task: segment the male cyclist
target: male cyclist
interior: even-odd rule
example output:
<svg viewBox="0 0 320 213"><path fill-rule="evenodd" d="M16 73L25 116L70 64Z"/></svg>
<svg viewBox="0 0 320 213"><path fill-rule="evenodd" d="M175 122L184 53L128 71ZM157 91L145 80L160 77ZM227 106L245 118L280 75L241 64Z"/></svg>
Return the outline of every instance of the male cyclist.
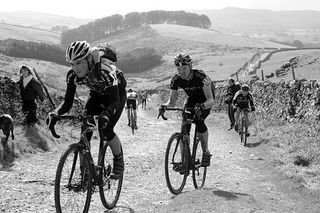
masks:
<svg viewBox="0 0 320 213"><path fill-rule="evenodd" d="M142 110L143 108L146 109L146 104L147 98L148 94L147 96L147 91L144 91L141 96L141 100Z"/></svg>
<svg viewBox="0 0 320 213"><path fill-rule="evenodd" d="M210 160L211 156L210 152L208 148L208 132L207 127L204 122L205 118L210 114L210 110L213 105L213 97L211 87L211 80L203 70L193 69L192 64L192 58L187 54L183 54L181 53L174 57L174 63L177 69L177 73L172 79L170 87L171 87L170 96L168 102L161 106L164 110L168 107L174 107L178 98L178 88L182 89L187 93L187 98L184 103L185 107L191 107L200 106L201 110L201 119L197 120L196 124L198 128L197 136L201 142L202 147L203 151L202 161L201 165L206 167L210 165ZM191 131L190 130L191 125L189 125L187 130Z"/></svg>
<svg viewBox="0 0 320 213"><path fill-rule="evenodd" d="M118 179L124 170L124 165L122 149L120 140L113 130L121 114L125 104L126 98L126 81L122 73L114 64L117 60L115 49L108 44L108 56L104 52L98 49L91 49L89 44L85 41L76 41L71 43L66 50L66 60L71 65L66 77L67 87L64 100L59 106L59 107L49 114L48 119L54 125L57 120L56 116L62 115L68 112L71 108L73 103L77 85L83 84L87 86L90 90L89 96L85 106L85 113L88 115L100 115L98 127L102 130L109 143L113 153L114 159L113 173L112 177ZM89 140L92 138L92 133L87 135Z"/></svg>
<svg viewBox="0 0 320 213"><path fill-rule="evenodd" d="M227 111L228 109L228 114L230 122L230 128L227 130L229 130L233 129L235 122L234 111L232 103L232 101L237 91L239 91L241 89L240 85L236 85L233 78L231 77L229 77L228 82L228 86L225 99L225 102L228 106Z"/></svg>
<svg viewBox="0 0 320 213"><path fill-rule="evenodd" d="M232 103L236 111L235 116L235 123L234 127L235 131L238 131L238 129L240 110L237 109L244 109L245 117L247 125L249 123L248 114L249 105L250 103L251 111L255 111L255 109L252 96L249 92L249 87L247 84L243 84L241 88L235 95L233 99ZM247 135L246 134L247 137L251 135L250 134L248 131L248 129L246 129ZM247 128L248 128L248 126L244 127Z"/></svg>
<svg viewBox="0 0 320 213"><path fill-rule="evenodd" d="M128 126L132 125L130 123L129 107L131 104L133 109L134 115L134 125L135 129L138 129L137 124L137 112L136 114L137 102L138 94L130 88L128 91L127 96L127 101L126 106L127 104L127 110Z"/></svg>

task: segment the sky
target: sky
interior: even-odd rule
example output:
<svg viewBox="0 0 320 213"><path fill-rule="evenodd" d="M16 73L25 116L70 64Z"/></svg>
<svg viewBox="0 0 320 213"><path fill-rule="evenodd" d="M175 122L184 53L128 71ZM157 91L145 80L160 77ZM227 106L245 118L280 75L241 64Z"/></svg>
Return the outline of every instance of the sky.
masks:
<svg viewBox="0 0 320 213"><path fill-rule="evenodd" d="M21 10L28 10L66 16L70 16L78 18L87 18L94 19L111 15L116 14L124 15L130 12L144 12L152 10L193 10L216 9L221 9L227 7L237 7L251 9L289 10L316 10L320 11L320 0L49 0L51 1L43 0L6 0L1 3L0 12L11 12Z"/></svg>

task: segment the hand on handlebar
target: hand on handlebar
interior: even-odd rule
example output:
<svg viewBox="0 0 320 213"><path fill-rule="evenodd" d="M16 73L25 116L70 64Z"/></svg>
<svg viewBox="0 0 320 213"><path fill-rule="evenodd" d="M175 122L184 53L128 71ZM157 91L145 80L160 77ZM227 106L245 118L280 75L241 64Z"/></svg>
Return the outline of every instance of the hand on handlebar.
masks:
<svg viewBox="0 0 320 213"><path fill-rule="evenodd" d="M98 121L99 123L98 125L101 131L102 130L106 129L106 127L110 124L110 120L111 114L109 111L105 111L103 112L99 115Z"/></svg>
<svg viewBox="0 0 320 213"><path fill-rule="evenodd" d="M166 116L165 118L164 116L165 110L166 112L167 106L165 105L161 105L159 108L159 112L157 117L159 120L160 115L164 120L167 120Z"/></svg>
<svg viewBox="0 0 320 213"><path fill-rule="evenodd" d="M59 117L56 112L51 112L49 113L48 114L48 115L46 119L46 123L53 136L56 138L60 138L60 137L55 131L54 127L58 120L60 120Z"/></svg>

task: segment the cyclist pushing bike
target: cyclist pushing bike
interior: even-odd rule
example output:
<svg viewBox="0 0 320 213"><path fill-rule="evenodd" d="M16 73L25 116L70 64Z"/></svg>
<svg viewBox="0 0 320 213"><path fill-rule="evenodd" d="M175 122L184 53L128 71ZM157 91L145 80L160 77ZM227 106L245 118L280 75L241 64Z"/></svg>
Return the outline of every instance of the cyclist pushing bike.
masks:
<svg viewBox="0 0 320 213"><path fill-rule="evenodd" d="M137 124L137 112L136 114L137 102L138 94L130 88L128 91L127 96L127 104L126 102L127 110L128 126L131 126L130 122L129 107L131 105L132 105L134 117L134 128L137 129L138 129Z"/></svg>
<svg viewBox="0 0 320 213"><path fill-rule="evenodd" d="M238 131L239 124L239 120L240 110L237 109L241 109L245 111L244 112L245 118L247 125L249 121L248 116L248 114L249 104L251 108L251 111L255 111L255 109L252 96L250 92L249 91L249 87L247 84L243 84L241 88L235 95L232 102L233 105L235 110L236 110L235 115L235 123L234 127L235 131ZM247 132L246 136L249 137L250 135L250 133L248 131L248 126L246 126L246 132Z"/></svg>
<svg viewBox="0 0 320 213"><path fill-rule="evenodd" d="M122 72L114 64L117 60L117 55L114 47L110 46L108 43L104 44L103 49L97 48L90 48L90 44L85 41L76 41L71 43L66 50L66 60L71 65L66 77L67 85L64 101L54 111L49 113L48 120L47 119L50 130L54 126L58 119L58 116L65 114L72 108L77 85L86 85L90 90L89 96L85 106L85 115L99 115L98 128L103 131L104 135L109 142L114 157L113 166L113 175L114 179L120 178L124 170L124 163L122 150L120 140L113 130L123 110L126 100L126 81ZM92 136L92 132L86 134L89 142ZM83 143L83 138L81 138L79 143ZM88 121L92 123L95 121ZM82 132L84 131L82 127Z"/></svg>
<svg viewBox="0 0 320 213"><path fill-rule="evenodd" d="M210 114L210 110L213 104L213 97L211 87L211 81L207 74L203 70L193 69L192 65L193 61L190 55L181 53L174 57L174 63L177 69L177 74L173 77L170 85L171 89L170 96L168 102L161 106L162 110L164 110L168 107L174 107L178 98L178 89L180 88L184 90L187 95L187 97L184 103L185 107L191 108L200 107L200 119L196 120L196 124L198 129L197 136L201 142L203 152L201 165L205 167L210 166L210 160L211 156L210 152L208 148L208 132L207 127L204 121L206 117ZM190 117L192 118L194 114L194 111L191 111ZM190 132L191 124L188 124L188 132Z"/></svg>

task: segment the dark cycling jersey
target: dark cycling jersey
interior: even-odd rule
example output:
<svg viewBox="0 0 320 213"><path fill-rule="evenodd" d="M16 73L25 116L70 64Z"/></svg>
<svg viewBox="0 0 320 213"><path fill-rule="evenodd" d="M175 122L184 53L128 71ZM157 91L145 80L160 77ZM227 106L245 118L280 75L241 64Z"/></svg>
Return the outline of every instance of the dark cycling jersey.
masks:
<svg viewBox="0 0 320 213"><path fill-rule="evenodd" d="M170 86L172 90L178 90L179 88L183 89L186 93L188 97L186 98L188 98L185 106L192 107L197 103L203 103L207 100L203 91L203 87L210 85L211 85L211 81L207 74L203 71L202 70L192 69L191 71L193 76L190 80L186 80L181 78L178 73L173 78Z"/></svg>
<svg viewBox="0 0 320 213"><path fill-rule="evenodd" d="M238 107L242 109L248 109L249 107L249 103L252 109L253 107L254 109L254 105L252 95L249 93L245 96L244 97L242 93L241 90L237 92L234 97L232 103L235 107Z"/></svg>
<svg viewBox="0 0 320 213"><path fill-rule="evenodd" d="M114 114L117 109L119 109L120 101L120 97L126 94L126 81L123 74L112 62L107 59L99 58L99 51L95 51L97 52L92 52L94 59L95 64L93 66L86 76L81 78L76 75L74 71L70 69L67 75L67 87L64 100L62 104L58 107L57 111L59 115L61 115L67 112L71 109L73 103L77 85L86 85L90 90L90 96L92 97L103 96L108 99L109 106L107 106L107 110Z"/></svg>

